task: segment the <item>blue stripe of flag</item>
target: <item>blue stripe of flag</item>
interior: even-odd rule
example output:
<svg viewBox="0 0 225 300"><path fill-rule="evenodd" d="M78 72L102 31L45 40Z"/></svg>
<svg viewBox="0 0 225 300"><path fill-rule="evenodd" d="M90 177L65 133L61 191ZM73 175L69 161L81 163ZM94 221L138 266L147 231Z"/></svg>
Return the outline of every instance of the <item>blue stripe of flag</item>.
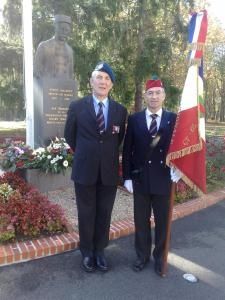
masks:
<svg viewBox="0 0 225 300"><path fill-rule="evenodd" d="M202 79L203 81L203 59L201 59L201 64L198 69L199 73L199 75Z"/></svg>
<svg viewBox="0 0 225 300"><path fill-rule="evenodd" d="M188 29L188 39L189 43L192 43L193 38L196 24L197 14L198 13L194 13L191 18L189 22Z"/></svg>

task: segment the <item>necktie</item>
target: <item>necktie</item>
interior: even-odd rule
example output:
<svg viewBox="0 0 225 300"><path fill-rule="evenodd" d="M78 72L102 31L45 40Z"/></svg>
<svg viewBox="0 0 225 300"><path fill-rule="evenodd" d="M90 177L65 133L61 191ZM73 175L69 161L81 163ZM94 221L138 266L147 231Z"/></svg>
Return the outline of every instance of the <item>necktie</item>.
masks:
<svg viewBox="0 0 225 300"><path fill-rule="evenodd" d="M149 128L149 132L152 137L154 137L157 133L157 123L156 119L158 115L156 114L152 114L151 116L152 120Z"/></svg>
<svg viewBox="0 0 225 300"><path fill-rule="evenodd" d="M105 129L105 124L103 110L103 103L101 102L98 103L99 109L97 115L97 120L98 128L101 135L104 131Z"/></svg>

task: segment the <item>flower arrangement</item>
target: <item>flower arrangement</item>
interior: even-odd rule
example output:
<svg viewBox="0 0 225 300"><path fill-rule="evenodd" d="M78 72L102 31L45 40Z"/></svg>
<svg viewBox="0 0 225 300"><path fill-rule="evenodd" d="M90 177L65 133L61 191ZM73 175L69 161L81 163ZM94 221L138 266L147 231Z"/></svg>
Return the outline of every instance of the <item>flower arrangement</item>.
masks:
<svg viewBox="0 0 225 300"><path fill-rule="evenodd" d="M69 146L66 142L64 138L56 138L50 142L49 146L45 147L41 147L34 150L22 142L12 142L8 145L5 146L0 154L0 165L2 169L6 171L10 171L14 172L19 169L39 169L46 173L50 172L56 174L61 172L65 172L67 168L72 166L73 153Z"/></svg>

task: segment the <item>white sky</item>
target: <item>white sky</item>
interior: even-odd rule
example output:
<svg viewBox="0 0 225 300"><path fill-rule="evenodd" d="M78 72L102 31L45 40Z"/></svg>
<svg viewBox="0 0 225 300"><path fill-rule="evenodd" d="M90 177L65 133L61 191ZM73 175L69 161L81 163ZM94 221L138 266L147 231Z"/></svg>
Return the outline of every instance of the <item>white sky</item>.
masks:
<svg viewBox="0 0 225 300"><path fill-rule="evenodd" d="M5 3L5 0L0 0L0 23L1 25L3 20L2 19L2 10Z"/></svg>
<svg viewBox="0 0 225 300"><path fill-rule="evenodd" d="M210 7L208 9L208 14L217 18L218 18L222 25L225 30L225 2L222 0L208 0L209 4L210 2Z"/></svg>

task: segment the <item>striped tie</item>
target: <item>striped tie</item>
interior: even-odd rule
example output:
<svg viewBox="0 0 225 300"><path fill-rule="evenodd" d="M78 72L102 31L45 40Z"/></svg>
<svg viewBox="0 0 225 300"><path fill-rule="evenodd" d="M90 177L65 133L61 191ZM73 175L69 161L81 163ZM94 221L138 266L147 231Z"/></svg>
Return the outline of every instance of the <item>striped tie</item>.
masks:
<svg viewBox="0 0 225 300"><path fill-rule="evenodd" d="M104 132L105 128L105 124L103 110L103 104L104 103L100 102L97 104L99 105L99 109L97 115L97 120L98 128L101 135Z"/></svg>
<svg viewBox="0 0 225 300"><path fill-rule="evenodd" d="M157 133L157 123L156 119L158 115L156 114L152 114L151 116L152 120L149 128L149 132L152 137L154 137Z"/></svg>

